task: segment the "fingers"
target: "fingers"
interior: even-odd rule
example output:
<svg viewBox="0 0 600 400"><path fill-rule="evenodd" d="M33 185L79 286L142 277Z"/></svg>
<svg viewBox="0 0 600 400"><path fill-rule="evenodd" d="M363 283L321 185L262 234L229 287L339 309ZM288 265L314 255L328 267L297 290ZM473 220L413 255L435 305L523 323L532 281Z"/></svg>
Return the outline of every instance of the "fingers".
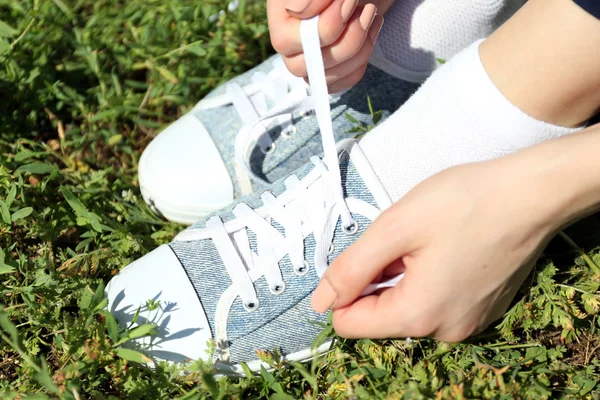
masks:
<svg viewBox="0 0 600 400"><path fill-rule="evenodd" d="M369 31L368 38L364 43L360 51L353 57L333 67L326 70L326 77L328 85L328 90L330 94L339 92L353 86L359 82L366 70L370 56L373 50L375 41L383 23L383 18L377 15Z"/></svg>
<svg viewBox="0 0 600 400"><path fill-rule="evenodd" d="M330 93L339 92L359 82L365 71L376 40L383 23L383 17L377 14L376 5L368 4L357 8L358 0L268 0L267 5L272 46L282 55L287 68L296 76L306 77L307 71L300 36L300 28L301 18L308 18L319 14L319 35Z"/></svg>
<svg viewBox="0 0 600 400"><path fill-rule="evenodd" d="M409 216L401 203L397 203L382 214L356 242L338 256L327 269L312 297L312 306L318 312L323 312L330 308L340 308L354 301L382 270L395 261L405 256L410 257L410 253L414 251L418 242L413 226L420 226L413 224L405 224Z"/></svg>
<svg viewBox="0 0 600 400"><path fill-rule="evenodd" d="M331 0L284 0L283 5L288 14L294 17L299 19L303 19L310 18L319 14L325 10L332 2Z"/></svg>
<svg viewBox="0 0 600 400"><path fill-rule="evenodd" d="M367 62L358 69L354 71L350 74L348 76L344 77L329 85L328 86L328 92L331 94L337 93L349 88L357 84L361 79L365 72L367 67Z"/></svg>
<svg viewBox="0 0 600 400"><path fill-rule="evenodd" d="M404 279L395 287L384 290L379 294L363 297L350 305L333 311L333 325L338 335L348 338L369 338L412 337L423 337L431 335L436 329L436 318L423 317L425 314L411 303L414 298L420 299L414 289L415 281L408 271Z"/></svg>
<svg viewBox="0 0 600 400"><path fill-rule="evenodd" d="M372 295L361 298L351 305L333 311L333 323L336 333L341 336L347 338L370 338L375 339L389 337L396 337L399 330L399 321L405 318L399 314L404 308L396 306L401 299L400 289L395 288L386 290L378 295ZM396 296L400 299L395 300Z"/></svg>
<svg viewBox="0 0 600 400"><path fill-rule="evenodd" d="M300 36L300 24L302 18L308 18L313 16L319 14L319 36L322 46L327 46L337 41L344 30L348 21L354 13L357 6L357 0L312 0L311 4L309 9L319 9L319 12L309 15L308 10L303 13L308 15L299 18L294 16L294 13L287 12L285 0L268 0L267 4L268 18L272 45L277 52L285 56L290 56L302 52L302 48ZM322 12L319 8L323 7Z"/></svg>
<svg viewBox="0 0 600 400"><path fill-rule="evenodd" d="M351 59L356 59L355 64L361 65L367 62L374 45L373 37L376 39L383 22L383 17L377 15L375 6L370 4L362 8L357 9L351 17L345 30L337 40L329 46L323 47L322 51L324 64L326 70L339 65ZM298 53L293 55L283 57L286 66L291 73L297 76L303 77L307 75L305 57L304 53Z"/></svg>

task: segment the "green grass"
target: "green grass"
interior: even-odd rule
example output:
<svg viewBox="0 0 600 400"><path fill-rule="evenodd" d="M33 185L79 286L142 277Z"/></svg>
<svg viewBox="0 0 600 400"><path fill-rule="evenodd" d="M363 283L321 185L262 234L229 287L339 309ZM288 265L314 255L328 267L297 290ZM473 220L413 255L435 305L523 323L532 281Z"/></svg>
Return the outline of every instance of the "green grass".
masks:
<svg viewBox="0 0 600 400"><path fill-rule="evenodd" d="M103 286L120 268L170 239L183 227L158 219L143 202L137 188L136 163L143 148L164 126L178 117L217 84L253 66L270 54L263 1L242 4L240 11L226 15L213 23L207 19L224 4L201 0L0 0L0 275L0 390L2 398L134 398L153 399L242 398L305 399L338 398L374 399L419 398L600 398L598 382L600 345L598 313L600 220L595 216L582 221L552 243L503 321L467 343L451 345L430 340L338 341L333 352L311 363L282 367L273 357L265 355L275 369L246 379L214 379L209 365L195 363L189 376L180 376L177 368L161 365L154 371L138 365L142 355L122 349L122 343L151 331L151 326L124 332L104 310Z"/></svg>

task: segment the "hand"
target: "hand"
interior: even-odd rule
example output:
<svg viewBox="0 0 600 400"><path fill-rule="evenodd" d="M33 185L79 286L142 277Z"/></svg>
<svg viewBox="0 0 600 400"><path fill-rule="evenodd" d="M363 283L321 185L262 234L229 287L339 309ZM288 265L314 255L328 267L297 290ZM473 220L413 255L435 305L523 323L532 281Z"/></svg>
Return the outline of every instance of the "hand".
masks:
<svg viewBox="0 0 600 400"><path fill-rule="evenodd" d="M360 238L331 264L313 295L312 304L316 311L323 312L329 308L333 309L333 325L339 335L351 338L428 337L451 342L459 341L484 328L504 313L554 229L548 199L534 173L528 174L521 161L515 162L514 155L492 161L453 167L422 182L397 203L383 213ZM376 294L358 298L368 284L404 271L404 277L395 287L381 290Z"/></svg>
<svg viewBox="0 0 600 400"><path fill-rule="evenodd" d="M373 4L359 5L358 0L267 0L268 20L272 45L282 56L287 67L294 75L307 78L307 74L300 36L300 20L319 15L319 31L329 92L334 93L348 88L357 83L363 76L376 39L383 24L383 17L377 13L377 6ZM377 0L386 11L394 0Z"/></svg>

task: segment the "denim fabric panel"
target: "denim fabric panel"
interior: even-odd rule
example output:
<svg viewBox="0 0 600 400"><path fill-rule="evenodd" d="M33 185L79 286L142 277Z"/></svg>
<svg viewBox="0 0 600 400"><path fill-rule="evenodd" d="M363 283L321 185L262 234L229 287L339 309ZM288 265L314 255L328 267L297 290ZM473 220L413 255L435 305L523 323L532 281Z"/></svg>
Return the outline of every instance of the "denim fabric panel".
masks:
<svg viewBox="0 0 600 400"><path fill-rule="evenodd" d="M235 143L236 137L243 124L235 108L231 105L228 105L208 110L196 110L192 111L202 123L211 136L219 152L234 186L234 197L238 197L242 194L236 178L235 165ZM210 173L210 171L198 171L198 173Z"/></svg>
<svg viewBox="0 0 600 400"><path fill-rule="evenodd" d="M227 327L227 335L229 340L234 340L244 336L266 324L270 323L273 319L296 305L302 298L307 296L314 291L319 281L314 266L314 258L315 240L312 234L305 239L305 258L311 267L305 276L298 276L294 271L288 255L279 262L280 268L286 287L283 293L276 295L270 292L268 285L264 277L259 278L254 284L260 305L256 310L249 312L244 308L240 297L236 298L230 310Z"/></svg>
<svg viewBox="0 0 600 400"><path fill-rule="evenodd" d="M342 180L342 186L345 197L350 197L360 199L376 207L378 206L373 196L362 180L362 179L356 168L350 160L350 156L347 152L343 152L340 156L339 160L340 162L340 169Z"/></svg>
<svg viewBox="0 0 600 400"><path fill-rule="evenodd" d="M305 241L305 258L310 266L309 272L304 276L297 276L294 272L288 256L281 260L279 264L286 287L283 293L276 295L270 292L265 278L261 277L254 284L259 300L259 306L257 310L250 312L246 311L240 298L235 299L229 314L227 330L229 340L234 340L270 323L274 318L293 307L303 298L311 294L315 289L319 281L319 278L314 267L314 252L316 244L312 233ZM346 234L342 228L341 221L338 221L333 239L333 253L328 259L329 263L364 233L372 221L360 215L353 215L360 228L355 234Z"/></svg>
<svg viewBox="0 0 600 400"><path fill-rule="evenodd" d="M281 224L276 221L277 220L272 219L271 224L274 228L278 230L281 235L285 236L285 230Z"/></svg>
<svg viewBox="0 0 600 400"><path fill-rule="evenodd" d="M323 329L319 324L327 323L328 314L319 314L313 311L310 305L310 296L306 296L296 305L274 319L268 324L230 343L231 361L235 363L244 362L258 359L256 351L261 350L272 351L277 348L283 356L310 348L314 339Z"/></svg>
<svg viewBox="0 0 600 400"><path fill-rule="evenodd" d="M421 84L407 82L394 77L373 66L369 65L362 80L357 84L342 94L338 100L332 103L332 116L334 132L337 141L348 138L356 137L357 133L349 131L356 125L347 118L346 113L365 125L372 125L372 118L368 105L367 97L370 97L374 111L383 111L382 121L398 109L418 88ZM260 159L264 159L262 172L269 181L275 181L306 162L312 155L322 155L322 148L318 125L313 114L305 118L295 117L297 132L289 137L271 135L277 148L272 154L264 155L260 151L255 149L252 153L253 165L261 165Z"/></svg>
<svg viewBox="0 0 600 400"><path fill-rule="evenodd" d="M211 136L218 150L230 176L234 184L234 196L237 198L242 194L236 178L234 163L235 155L235 139L243 124L235 107L231 104L222 107L207 109L195 109L192 112L203 124ZM221 95L225 93L227 83L235 82L243 87L251 83L251 78L254 73L261 71L267 73L271 71L273 62L279 56L275 55L254 68L218 87L205 97L207 99L213 98Z"/></svg>
<svg viewBox="0 0 600 400"><path fill-rule="evenodd" d="M309 160L303 165L295 170L293 173L297 178L301 180L305 178L314 168L315 165ZM282 181L286 179L283 177L279 179Z"/></svg>
<svg viewBox="0 0 600 400"><path fill-rule="evenodd" d="M195 110L194 114L200 119L212 138L219 152L229 174L234 184L234 197L239 197L241 193L235 170L235 142L238 134L243 125L233 105L229 105L207 110ZM265 155L258 145L251 146L252 150L249 157L249 166L256 175L269 182L273 182L282 177L286 176L295 169L300 167L304 162L300 163L294 168L283 171L277 179L269 179L264 173L267 160L274 160L275 164L278 164L302 149L304 143L318 132L315 116L311 116L301 119L300 115L294 114L294 122L308 120L310 125L297 125L298 131L289 138L281 135L281 126L275 121L270 122L268 133L275 142L275 152ZM306 160L316 153L311 151L306 157L301 153L296 157L300 160ZM267 187L258 182L253 182L254 190Z"/></svg>
<svg viewBox="0 0 600 400"><path fill-rule="evenodd" d="M222 294L232 283L215 246L212 240L201 240L190 242L173 242L169 244L173 251L185 270L199 298L204 310L214 338L215 330L214 322L217 304Z"/></svg>
<svg viewBox="0 0 600 400"><path fill-rule="evenodd" d="M247 232L246 232L248 236L249 246L252 252L258 254L258 250L257 235L252 230L248 229L247 228Z"/></svg>

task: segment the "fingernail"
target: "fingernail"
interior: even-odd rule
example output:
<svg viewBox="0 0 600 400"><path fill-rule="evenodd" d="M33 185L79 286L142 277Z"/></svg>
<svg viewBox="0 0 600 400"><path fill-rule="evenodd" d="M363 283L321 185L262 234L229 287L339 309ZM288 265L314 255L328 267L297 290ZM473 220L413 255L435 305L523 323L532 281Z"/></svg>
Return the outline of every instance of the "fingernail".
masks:
<svg viewBox="0 0 600 400"><path fill-rule="evenodd" d="M312 296L311 303L313 309L317 312L321 313L325 312L330 309L334 306L337 299L337 295L333 288L326 278L320 280L320 282L318 286Z"/></svg>
<svg viewBox="0 0 600 400"><path fill-rule="evenodd" d="M341 15L343 24L344 23L346 23L352 15L358 4L358 0L345 0L342 5L341 10Z"/></svg>
<svg viewBox="0 0 600 400"><path fill-rule="evenodd" d="M379 34L382 28L384 22L384 18L380 15L376 15L372 24L369 30L368 34L371 40L374 42L376 41Z"/></svg>
<svg viewBox="0 0 600 400"><path fill-rule="evenodd" d="M285 6L286 10L292 12L296 13L300 13L304 11L310 4L311 0L287 0L285 4Z"/></svg>
<svg viewBox="0 0 600 400"><path fill-rule="evenodd" d="M360 24L364 31L368 32L370 27L372 24L376 14L377 8L372 4L367 4L364 8L361 15L359 19Z"/></svg>

